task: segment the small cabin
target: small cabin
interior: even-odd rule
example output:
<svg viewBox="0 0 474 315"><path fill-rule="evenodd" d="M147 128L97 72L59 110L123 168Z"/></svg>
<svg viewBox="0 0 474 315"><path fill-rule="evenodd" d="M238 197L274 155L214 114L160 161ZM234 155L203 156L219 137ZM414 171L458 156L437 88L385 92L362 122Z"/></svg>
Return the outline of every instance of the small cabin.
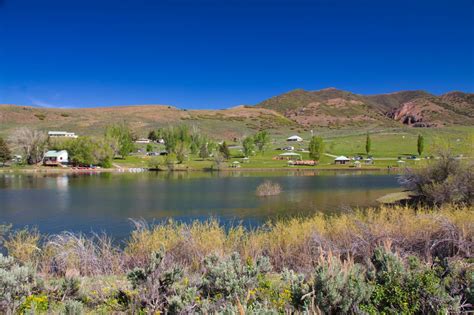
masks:
<svg viewBox="0 0 474 315"><path fill-rule="evenodd" d="M43 164L47 166L57 166L61 165L68 164L68 152L65 150L55 151L57 150L53 150L46 152L46 153L43 158Z"/></svg>
<svg viewBox="0 0 474 315"><path fill-rule="evenodd" d="M340 156L336 158L335 158L334 162L335 164L339 164L343 165L351 161L350 160L350 159L345 156Z"/></svg>

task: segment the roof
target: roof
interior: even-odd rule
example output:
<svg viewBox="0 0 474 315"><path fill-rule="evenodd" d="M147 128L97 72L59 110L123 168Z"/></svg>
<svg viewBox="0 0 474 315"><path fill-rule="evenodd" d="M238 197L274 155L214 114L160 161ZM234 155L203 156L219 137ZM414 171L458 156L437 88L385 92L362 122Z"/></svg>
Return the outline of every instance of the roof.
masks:
<svg viewBox="0 0 474 315"><path fill-rule="evenodd" d="M296 135L295 135L288 137L287 140L290 139L301 139L302 141L302 138Z"/></svg>
<svg viewBox="0 0 474 315"><path fill-rule="evenodd" d="M74 134L73 132L59 131L48 131L48 134Z"/></svg>
<svg viewBox="0 0 474 315"><path fill-rule="evenodd" d="M45 157L58 157L64 154L67 154L67 151L65 150L55 151L57 150L50 150L52 151L48 151L45 153Z"/></svg>
<svg viewBox="0 0 474 315"><path fill-rule="evenodd" d="M345 156L340 156L336 158L335 157L335 161L350 161L350 159Z"/></svg>

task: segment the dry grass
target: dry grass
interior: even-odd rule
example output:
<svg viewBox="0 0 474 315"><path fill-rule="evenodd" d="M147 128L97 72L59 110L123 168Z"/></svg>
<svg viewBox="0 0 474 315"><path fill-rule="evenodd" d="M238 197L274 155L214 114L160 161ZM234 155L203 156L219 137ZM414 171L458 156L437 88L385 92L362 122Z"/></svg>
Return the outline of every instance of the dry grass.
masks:
<svg viewBox="0 0 474 315"><path fill-rule="evenodd" d="M194 270L199 269L204 257L213 254L223 257L235 252L239 253L243 259L255 258L261 255L267 255L276 271L288 268L298 271L308 271L323 257L333 254L345 259L363 261L372 255L374 248L388 244L402 255L414 254L428 261L436 257L472 257L474 249L474 208L470 206L447 206L437 209L414 209L406 207L387 207L383 206L339 215L327 216L320 214L307 218L294 218L267 224L257 229L249 231L240 225L227 229L214 220L189 224L183 224L172 221L150 227L145 222L137 222L136 227L123 249L114 246L109 238L102 236L88 237L66 233L50 237L41 242L38 232L23 230L10 235L5 245L10 255L22 261L36 264L43 273L62 275L71 274L88 275L105 275L120 274L137 266L144 266L153 252L164 248L170 261Z"/></svg>
<svg viewBox="0 0 474 315"><path fill-rule="evenodd" d="M280 194L282 190L280 185L269 180L266 180L256 188L256 195L260 197L271 196Z"/></svg>

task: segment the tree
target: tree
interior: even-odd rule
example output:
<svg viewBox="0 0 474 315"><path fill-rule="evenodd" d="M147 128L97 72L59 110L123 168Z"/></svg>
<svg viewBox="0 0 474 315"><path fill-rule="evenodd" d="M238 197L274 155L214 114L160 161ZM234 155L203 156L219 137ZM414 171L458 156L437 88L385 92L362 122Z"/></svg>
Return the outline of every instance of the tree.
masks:
<svg viewBox="0 0 474 315"><path fill-rule="evenodd" d="M69 161L76 165L99 165L105 168L110 168L112 165L112 160L114 155L114 151L110 146L108 142L104 137L100 139L88 137L80 137L75 139L59 140L55 141L50 144L50 149L59 150L67 150L69 155Z"/></svg>
<svg viewBox="0 0 474 315"><path fill-rule="evenodd" d="M149 143L150 144L147 144L146 148L146 152L152 152L153 150L153 145Z"/></svg>
<svg viewBox="0 0 474 315"><path fill-rule="evenodd" d="M5 163L11 159L11 152L5 140L1 137L0 138L0 162L4 165Z"/></svg>
<svg viewBox="0 0 474 315"><path fill-rule="evenodd" d="M254 148L255 150L255 145L254 138L249 136L249 137L244 138L243 142L242 143L243 148L243 152L246 157L248 157L253 154Z"/></svg>
<svg viewBox="0 0 474 315"><path fill-rule="evenodd" d="M204 159L208 158L210 154L208 146L208 143L202 143L199 152L199 157L203 159Z"/></svg>
<svg viewBox="0 0 474 315"><path fill-rule="evenodd" d="M261 131L254 135L254 142L259 152L262 153L264 152L266 148L270 141L270 139L269 135L267 131Z"/></svg>
<svg viewBox="0 0 474 315"><path fill-rule="evenodd" d="M122 124L117 124L111 125L106 128L105 136L108 138L115 139L118 146L114 146L115 154L119 155L123 158L127 157L134 149L133 136L129 128L125 123L120 123Z"/></svg>
<svg viewBox="0 0 474 315"><path fill-rule="evenodd" d="M42 160L44 152L46 148L48 138L45 132L31 129L26 127L22 127L12 132L9 139L12 144L17 148L22 151L24 158L28 164L36 164Z"/></svg>
<svg viewBox="0 0 474 315"><path fill-rule="evenodd" d="M321 158L324 152L324 142L322 138L321 137L313 136L310 141L309 146L309 156L314 160L319 161Z"/></svg>
<svg viewBox="0 0 474 315"><path fill-rule="evenodd" d="M424 137L420 134L418 135L417 144L417 149L419 156L421 156L423 152L424 148Z"/></svg>
<svg viewBox="0 0 474 315"><path fill-rule="evenodd" d="M366 143L365 148L367 154L369 154L371 150L371 140L370 135L367 131L366 139Z"/></svg>
<svg viewBox="0 0 474 315"><path fill-rule="evenodd" d="M176 149L176 158L179 164L183 163L187 156L189 152L187 144L184 142L181 141L177 144Z"/></svg>
<svg viewBox="0 0 474 315"><path fill-rule="evenodd" d="M157 132L156 134L155 130L151 130L148 135L148 139L152 141L157 141L158 139Z"/></svg>
<svg viewBox="0 0 474 315"><path fill-rule="evenodd" d="M231 156L230 151L225 141L220 145L219 146L219 151L222 155L224 159L228 160Z"/></svg>

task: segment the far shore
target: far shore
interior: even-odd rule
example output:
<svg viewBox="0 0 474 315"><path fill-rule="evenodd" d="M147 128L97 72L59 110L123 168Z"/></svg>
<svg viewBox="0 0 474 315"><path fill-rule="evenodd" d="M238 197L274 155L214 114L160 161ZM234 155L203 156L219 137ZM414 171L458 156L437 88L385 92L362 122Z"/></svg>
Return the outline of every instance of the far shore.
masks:
<svg viewBox="0 0 474 315"><path fill-rule="evenodd" d="M219 169L201 168L194 168L188 167L169 170L165 169L133 168L134 167L111 168L79 169L68 168L38 167L30 168L26 167L22 168L13 168L5 167L0 169L0 173L24 173L29 174L33 173L56 174L70 174L93 173L130 173L153 172L248 172L281 171L294 171L298 172L311 171L357 171L361 172L374 171L392 171L397 172L401 169L397 167L382 167L360 168L350 167L346 168L336 167L326 167L322 168L308 167L285 167L277 168L273 167L267 168L223 168Z"/></svg>

